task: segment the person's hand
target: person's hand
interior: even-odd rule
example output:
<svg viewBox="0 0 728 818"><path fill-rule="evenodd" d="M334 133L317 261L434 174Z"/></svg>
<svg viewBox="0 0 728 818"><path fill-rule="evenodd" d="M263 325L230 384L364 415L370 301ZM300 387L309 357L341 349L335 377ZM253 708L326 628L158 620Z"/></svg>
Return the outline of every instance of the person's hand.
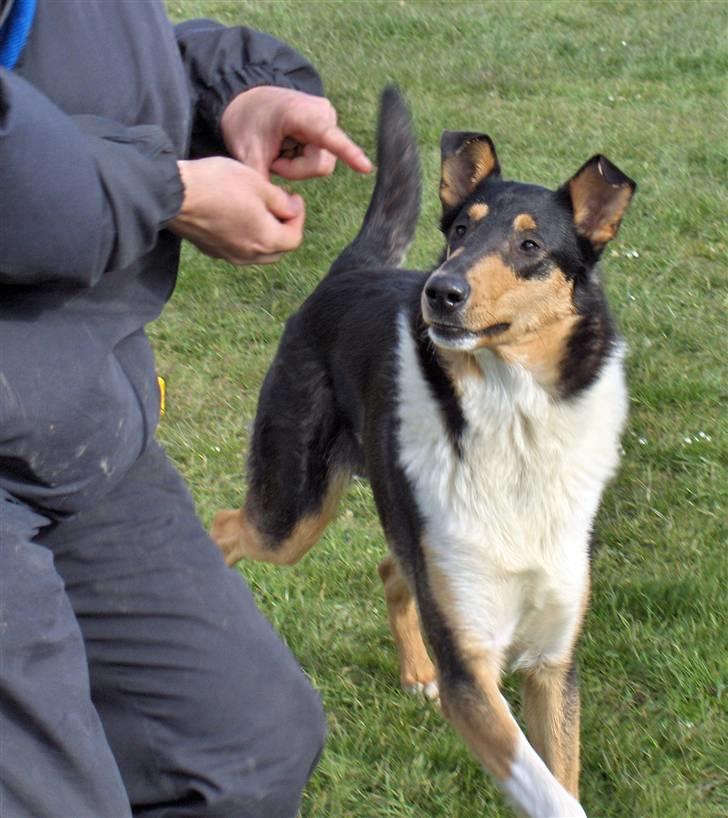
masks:
<svg viewBox="0 0 728 818"><path fill-rule="evenodd" d="M290 180L299 180L332 174L338 157L357 172L368 173L373 167L363 150L350 139L337 125L336 111L327 99L292 90L269 86L259 86L240 93L229 104L222 115L221 128L224 141L230 155L266 176L273 173Z"/></svg>
<svg viewBox="0 0 728 818"><path fill-rule="evenodd" d="M276 262L285 252L298 248L302 240L305 212L303 199L297 195L292 195L272 184L255 170L233 159L221 157L177 162L185 191L185 196L180 214L166 226L173 232L190 241L206 254L239 265Z"/></svg>

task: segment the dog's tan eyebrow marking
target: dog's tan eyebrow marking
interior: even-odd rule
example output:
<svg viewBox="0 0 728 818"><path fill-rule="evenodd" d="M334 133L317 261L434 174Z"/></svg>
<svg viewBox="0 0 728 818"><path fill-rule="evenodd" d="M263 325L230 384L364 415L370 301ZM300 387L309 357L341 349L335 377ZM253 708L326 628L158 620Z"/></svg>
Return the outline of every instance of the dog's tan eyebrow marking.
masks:
<svg viewBox="0 0 728 818"><path fill-rule="evenodd" d="M516 231L522 231L535 230L537 226L535 219L529 213L521 213L514 218L513 226Z"/></svg>
<svg viewBox="0 0 728 818"><path fill-rule="evenodd" d="M468 215L472 221L478 221L486 217L489 212L489 208L487 204L482 202L477 202L468 209Z"/></svg>

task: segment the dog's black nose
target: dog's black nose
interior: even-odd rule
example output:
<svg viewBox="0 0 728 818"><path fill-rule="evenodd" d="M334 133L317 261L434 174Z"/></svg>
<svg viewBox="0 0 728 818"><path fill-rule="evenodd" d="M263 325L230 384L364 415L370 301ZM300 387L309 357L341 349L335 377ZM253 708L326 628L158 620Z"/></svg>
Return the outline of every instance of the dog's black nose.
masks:
<svg viewBox="0 0 728 818"><path fill-rule="evenodd" d="M441 314L452 313L466 301L470 293L470 286L462 276L444 274L446 275L436 275L430 278L425 287L425 294L428 304L432 311Z"/></svg>

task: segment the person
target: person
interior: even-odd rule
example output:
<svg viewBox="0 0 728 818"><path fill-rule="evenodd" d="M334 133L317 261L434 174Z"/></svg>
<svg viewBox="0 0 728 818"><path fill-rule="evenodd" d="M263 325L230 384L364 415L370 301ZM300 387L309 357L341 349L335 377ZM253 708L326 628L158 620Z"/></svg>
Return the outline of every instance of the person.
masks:
<svg viewBox="0 0 728 818"><path fill-rule="evenodd" d="M274 261L301 243L305 218L304 201L270 182L270 174L299 180L331 173L338 158L360 173L371 169L364 152L341 131L314 67L292 48L262 33L198 20L171 27L161 2L128 3L123 0L13 0L0 0L4 33L18 7L31 22L21 47L0 71L0 815L6 818L119 818L123 816L292 818L324 742L325 722L320 700L290 653L257 609L241 577L229 569L202 527L185 484L154 437L160 404L153 356L143 327L158 316L174 288L182 237L208 254L239 265Z"/></svg>

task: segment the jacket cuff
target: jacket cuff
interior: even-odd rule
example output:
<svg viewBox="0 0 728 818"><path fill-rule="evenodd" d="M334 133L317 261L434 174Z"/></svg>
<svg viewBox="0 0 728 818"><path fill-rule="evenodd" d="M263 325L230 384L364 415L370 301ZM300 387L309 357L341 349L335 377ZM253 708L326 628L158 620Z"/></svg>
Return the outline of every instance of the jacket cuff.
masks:
<svg viewBox="0 0 728 818"><path fill-rule="evenodd" d="M87 115L77 115L71 117L87 139L89 151L95 161L106 195L106 200L117 238L110 257L106 263L107 269L123 268L152 248L157 240L158 232L180 213L184 197L184 188L177 164L178 157L170 140L162 129L153 125L125 126L104 118Z"/></svg>

